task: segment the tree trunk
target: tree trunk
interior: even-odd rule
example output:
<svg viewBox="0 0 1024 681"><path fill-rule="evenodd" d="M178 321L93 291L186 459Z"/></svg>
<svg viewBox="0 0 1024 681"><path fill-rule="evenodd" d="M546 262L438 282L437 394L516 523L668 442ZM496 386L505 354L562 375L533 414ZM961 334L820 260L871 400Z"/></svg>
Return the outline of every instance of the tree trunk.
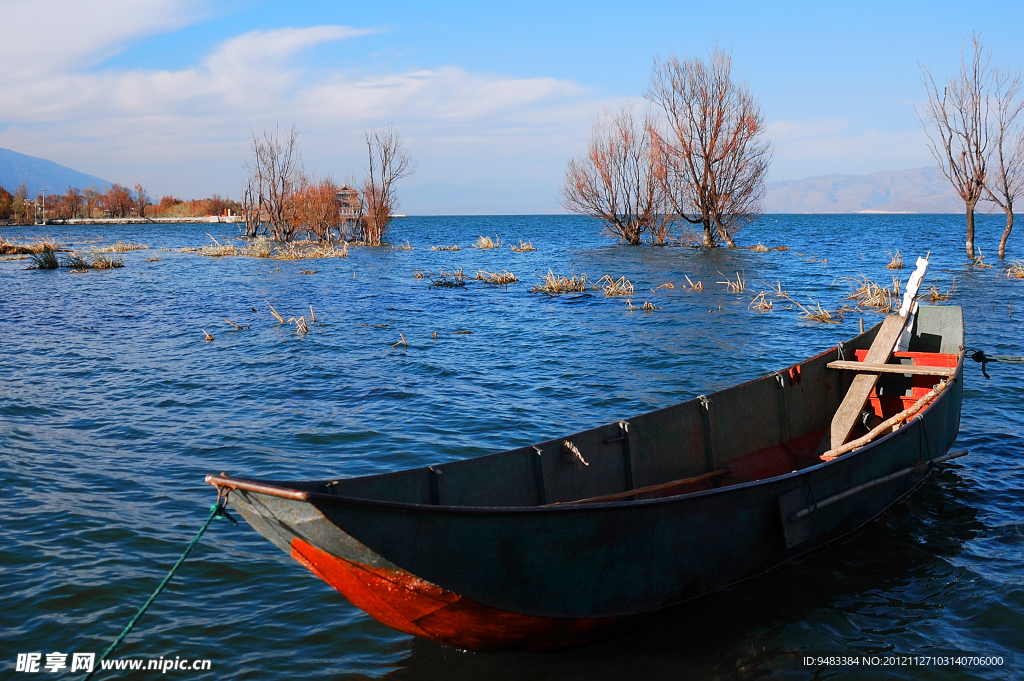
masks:
<svg viewBox="0 0 1024 681"><path fill-rule="evenodd" d="M975 259L974 239L975 233L975 208L976 202L966 202L966 223L967 227L966 236L966 253L968 258Z"/></svg>
<svg viewBox="0 0 1024 681"><path fill-rule="evenodd" d="M706 248L711 248L715 246L711 222L709 218L703 221L703 246Z"/></svg>
<svg viewBox="0 0 1024 681"><path fill-rule="evenodd" d="M736 248L737 246L735 242L730 235L727 227L720 219L716 218L715 223L723 240L724 240L729 248Z"/></svg>
<svg viewBox="0 0 1024 681"><path fill-rule="evenodd" d="M1007 221L1005 229L1000 240L998 251L999 260L1005 258L1005 246L1013 227L1014 215L1011 203L1006 206Z"/></svg>

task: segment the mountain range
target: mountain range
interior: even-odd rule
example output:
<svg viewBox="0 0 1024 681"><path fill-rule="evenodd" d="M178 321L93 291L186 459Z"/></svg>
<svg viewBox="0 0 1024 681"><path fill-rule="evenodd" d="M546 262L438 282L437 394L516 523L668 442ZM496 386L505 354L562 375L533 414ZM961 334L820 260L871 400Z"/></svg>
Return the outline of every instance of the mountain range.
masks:
<svg viewBox="0 0 1024 681"><path fill-rule="evenodd" d="M765 212L772 213L965 213L965 205L937 166L899 171L886 171L865 175L836 174L766 184L766 195L763 204Z"/></svg>
<svg viewBox="0 0 1024 681"><path fill-rule="evenodd" d="M13 194L19 185L25 184L30 197L34 197L42 190L49 194L64 193L70 186L82 189L92 187L104 191L111 186L110 182L101 178L79 172L48 160L22 154L8 149L0 148L0 185Z"/></svg>

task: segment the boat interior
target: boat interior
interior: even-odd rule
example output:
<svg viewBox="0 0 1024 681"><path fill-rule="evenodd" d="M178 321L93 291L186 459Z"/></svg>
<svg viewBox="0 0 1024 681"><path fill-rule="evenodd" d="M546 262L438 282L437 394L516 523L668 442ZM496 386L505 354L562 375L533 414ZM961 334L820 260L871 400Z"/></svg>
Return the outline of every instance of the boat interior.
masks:
<svg viewBox="0 0 1024 681"><path fill-rule="evenodd" d="M828 447L830 425L857 371L826 366L836 360L863 362L881 323L841 345L792 367L715 393L632 418L506 452L437 465L377 475L322 481L268 483L294 490L390 502L467 507L512 507L604 503L674 496L769 478L822 464L820 456ZM917 367L936 367L955 374L963 353L963 319L959 306L921 306L915 319L908 351L895 353L888 363ZM915 403L942 379L942 370L924 374L882 373L849 439L865 435L876 424Z"/></svg>

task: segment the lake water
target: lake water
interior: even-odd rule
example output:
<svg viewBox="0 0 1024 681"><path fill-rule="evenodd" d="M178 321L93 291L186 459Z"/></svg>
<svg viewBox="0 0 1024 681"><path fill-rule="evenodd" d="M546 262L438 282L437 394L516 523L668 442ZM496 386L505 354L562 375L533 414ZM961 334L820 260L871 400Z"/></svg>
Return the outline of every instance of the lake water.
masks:
<svg viewBox="0 0 1024 681"><path fill-rule="evenodd" d="M0 661L13 677L18 652L102 652L158 583L205 519L216 494L202 479L211 472L283 479L362 475L470 457L520 446L676 403L796 363L881 320L875 312L851 313L838 326L802 321L795 310L748 310L750 297L778 281L796 299L836 310L848 292L838 278L862 275L889 285L888 250L901 249L909 267L896 273L905 282L916 256L931 252L930 284L957 289L950 303L964 306L968 348L994 355L1024 355L1024 281L1007 279L994 255L1002 218L979 216L979 241L995 267L983 270L965 265L962 216L766 216L739 235L741 244L789 245L788 252L616 246L590 219L563 216L403 218L389 237L414 249L353 248L348 258L297 261L221 258L158 249L201 245L235 228L230 225L0 227L8 241L47 234L72 245L94 240L143 242L152 249L124 254L124 269L84 274L25 270L27 261L0 262ZM990 381L968 362L959 442L972 455L945 466L904 504L872 524L853 540L741 586L673 610L607 643L556 654L471 654L411 638L377 623L249 528L216 521L165 592L113 657L210 659L211 672L168 671L168 678L614 679L811 678L1019 678L1024 671L1024 415L1021 365L989 364ZM1003 668L810 668L799 662L804 655L883 655L892 654L1004 656ZM599 292L553 297L528 292L543 272L569 273L572 267L592 278L624 275L636 285L635 305L649 301L661 308L645 314ZM523 282L505 288L470 281L464 289L431 289L414 269L512 270ZM272 319L268 303L287 317L317 313L306 337ZM739 271L747 277L747 293L733 295L716 282ZM488 251L468 248L478 235L498 235L507 247ZM506 245L530 239L535 252L513 254ZM1010 241L1010 255L1024 257L1023 232ZM705 291L686 291L684 275L704 283ZM459 252L430 251L430 245L460 244ZM222 317L251 328L235 331ZM409 347L392 347L402 333Z"/></svg>

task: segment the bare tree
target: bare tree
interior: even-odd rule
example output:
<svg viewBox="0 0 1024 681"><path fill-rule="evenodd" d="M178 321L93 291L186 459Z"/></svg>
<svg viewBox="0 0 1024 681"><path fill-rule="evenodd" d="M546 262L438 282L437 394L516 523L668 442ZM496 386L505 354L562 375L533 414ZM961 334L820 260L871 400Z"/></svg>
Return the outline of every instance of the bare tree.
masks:
<svg viewBox="0 0 1024 681"><path fill-rule="evenodd" d="M664 186L667 207L676 218L702 227L702 244L706 247L717 246L721 240L731 247L735 245L732 235L761 213L765 179L772 156L771 144L764 139L765 123L759 106L745 83L733 81L731 56L715 46L706 61L696 57L680 60L674 56L655 64L647 97L664 111L666 130L654 133L653 142L660 166L659 174Z"/></svg>
<svg viewBox="0 0 1024 681"><path fill-rule="evenodd" d="M336 228L340 229L341 217L337 198L340 188L329 178L316 181L304 177L294 197L294 216L297 229L305 230L320 241L330 242L332 238L332 231Z"/></svg>
<svg viewBox="0 0 1024 681"><path fill-rule="evenodd" d="M402 143L400 136L392 125L383 130L371 130L365 133L368 158L368 174L361 191L362 209L362 218L360 222L361 239L371 245L380 245L389 226L394 210L398 204L393 192L394 183L415 173L416 165Z"/></svg>
<svg viewBox="0 0 1024 681"><path fill-rule="evenodd" d="M1004 71L994 70L992 78L992 97L995 107L995 119L993 131L996 140L992 152L994 163L984 189L988 199L1003 209L1006 214L1006 226L1000 240L998 254L999 259L1005 258L1005 247L1013 227L1014 217L1013 204L1024 188L1024 127L1016 120L1024 109L1024 102L1017 99L1020 92L1022 75L1020 70L1008 69Z"/></svg>
<svg viewBox="0 0 1024 681"><path fill-rule="evenodd" d="M135 184L135 206L139 217L144 219L146 208L151 205L151 201L144 188L140 183Z"/></svg>
<svg viewBox="0 0 1024 681"><path fill-rule="evenodd" d="M657 176L649 116L638 127L630 105L615 114L606 111L594 124L586 157L570 159L561 193L567 210L601 219L610 234L629 244L640 244L644 233L650 234L653 243L663 243L668 235L663 206L662 184Z"/></svg>
<svg viewBox="0 0 1024 681"><path fill-rule="evenodd" d="M293 125L286 137L281 139L279 129L265 130L262 139L253 134L251 150L253 155L245 166L249 173L246 186L243 190L243 204L246 214L246 234L254 237L263 227L274 240L287 241L293 237L296 230L291 214L293 197L301 175L301 162L297 144L297 131Z"/></svg>
<svg viewBox="0 0 1024 681"><path fill-rule="evenodd" d="M948 78L941 93L928 69L921 65L922 77L927 90L928 100L923 112L917 111L920 124L929 138L929 149L944 174L965 203L967 224L966 251L968 257L974 259L975 207L985 189L989 140L989 94L991 85L990 54L985 52L980 35L976 33L972 36L973 54L968 62L966 42L962 47L960 74L955 78Z"/></svg>

